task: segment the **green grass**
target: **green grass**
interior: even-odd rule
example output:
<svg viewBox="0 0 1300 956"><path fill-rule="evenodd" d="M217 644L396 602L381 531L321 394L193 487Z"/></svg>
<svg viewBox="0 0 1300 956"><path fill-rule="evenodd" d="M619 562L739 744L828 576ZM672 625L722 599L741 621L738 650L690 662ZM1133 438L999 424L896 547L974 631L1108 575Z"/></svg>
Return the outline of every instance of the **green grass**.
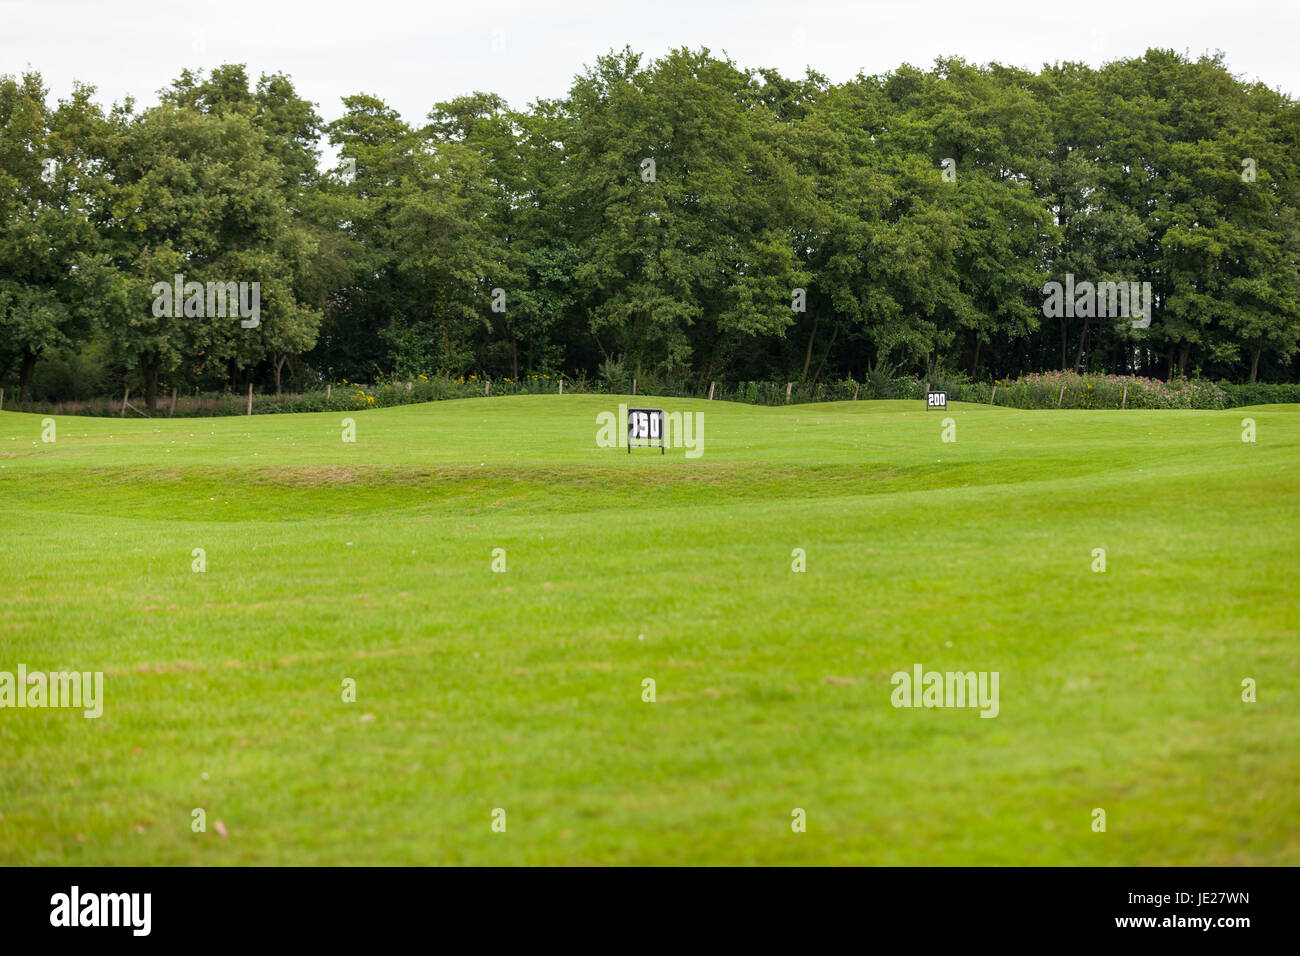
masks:
<svg viewBox="0 0 1300 956"><path fill-rule="evenodd" d="M705 413L704 457L596 447L596 414L620 401L597 395L453 401L356 413L357 443L342 443L339 413L171 421L58 418L57 443L41 443L41 417L0 412L0 670L103 670L106 712L98 721L66 709L0 709L0 864L578 864L1295 864L1300 861L1300 405L1205 411L1025 411L956 404L957 443L940 442L941 418L912 401L769 408L664 398L653 404ZM927 669L1000 672L1000 713L892 708L890 675L918 663ZM807 573L791 573L792 548L807 550ZM1244 416L1257 421L1258 443L1240 441ZM790 831L794 807L807 810L807 833ZM206 809L208 832L190 831L194 807ZM492 549L505 548L508 572L492 573ZM1092 808L1106 809L1107 833L1092 832ZM507 832L491 832L494 807L507 810ZM356 679L358 702L342 702L343 678ZM1245 677L1257 681L1258 703L1241 701ZM1106 548L1107 573L1090 571L1096 547ZM641 702L645 677L657 681L657 703ZM206 549L207 572L190 570L196 547Z"/></svg>

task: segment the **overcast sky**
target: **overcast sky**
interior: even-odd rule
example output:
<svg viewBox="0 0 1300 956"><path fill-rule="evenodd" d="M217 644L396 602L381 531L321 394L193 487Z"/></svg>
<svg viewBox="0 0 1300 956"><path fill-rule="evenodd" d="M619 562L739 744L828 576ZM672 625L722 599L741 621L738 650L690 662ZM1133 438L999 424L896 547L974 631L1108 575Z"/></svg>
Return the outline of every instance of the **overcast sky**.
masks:
<svg viewBox="0 0 1300 956"><path fill-rule="evenodd" d="M341 114L340 97L361 91L378 95L414 123L422 119L433 103L476 90L499 92L515 106L565 93L574 74L601 53L627 45L652 56L683 45L728 55L742 67L773 66L790 75L811 64L834 81L889 70L904 62L927 67L937 55L958 55L980 64L993 60L1036 69L1045 62L1080 60L1093 64L1139 54L1154 45L1198 55L1222 49L1233 72L1292 94L1300 93L1300 61L1295 45L1300 32L1300 4L1295 0L1182 0L1176 2L1011 0L986 4L973 0L908 0L896 3L844 0L686 0L567 2L402 2L398 0L222 0L0 0L0 74L38 69L55 96L67 95L75 78L96 85L105 105L131 94L144 106L184 68L206 68L226 62L246 62L252 75L283 70L328 121Z"/></svg>

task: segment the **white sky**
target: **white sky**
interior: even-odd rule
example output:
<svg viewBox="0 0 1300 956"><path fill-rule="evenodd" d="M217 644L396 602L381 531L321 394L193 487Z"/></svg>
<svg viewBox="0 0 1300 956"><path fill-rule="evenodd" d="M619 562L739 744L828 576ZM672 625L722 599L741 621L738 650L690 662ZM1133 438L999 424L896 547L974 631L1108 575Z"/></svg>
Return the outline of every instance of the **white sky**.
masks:
<svg viewBox="0 0 1300 956"><path fill-rule="evenodd" d="M916 0L888 3L871 0L662 0L583 2L403 2L399 0L195 0L0 0L0 74L39 69L55 97L66 95L75 78L95 85L105 106L132 93L143 107L184 68L207 68L225 62L245 62L254 80L262 72L284 71L327 121L341 114L340 97L362 91L381 97L411 122L421 121L433 103L476 90L498 92L515 106L565 93L573 76L599 54L628 45L653 57L677 46L705 46L745 67L773 66L788 74L800 74L808 63L835 81L889 70L904 62L927 67L937 55L958 55L977 63L993 60L1037 69L1044 61L1081 60L1095 64L1161 46L1196 55L1222 49L1233 72L1292 94L1300 93L1300 61L1294 46L1300 31L1300 3L1295 0L1093 0L1063 4L1042 0Z"/></svg>

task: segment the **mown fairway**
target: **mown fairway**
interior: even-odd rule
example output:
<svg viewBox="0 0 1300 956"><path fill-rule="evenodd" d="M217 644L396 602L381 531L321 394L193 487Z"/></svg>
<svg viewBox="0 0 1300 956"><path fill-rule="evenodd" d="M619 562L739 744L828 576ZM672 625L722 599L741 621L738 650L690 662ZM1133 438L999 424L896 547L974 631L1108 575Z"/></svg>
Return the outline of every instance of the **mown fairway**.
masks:
<svg viewBox="0 0 1300 956"><path fill-rule="evenodd" d="M1295 864L1300 862L1300 601L1300 406L1223 411L1033 412L965 405L927 414L916 401L767 408L669 399L626 402L705 412L704 457L596 447L596 415L621 399L559 396L457 401L355 413L357 443L342 443L340 414L173 420L59 418L56 443L42 443L40 417L0 412L0 670L104 670L105 711L97 721L70 710L0 710L0 864L852 863L857 864ZM891 707L889 675L919 663L927 669L1000 672L1000 714ZM944 414L957 420L957 443L940 442ZM1241 418L1256 420L1258 444L1241 442ZM793 808L807 810L807 833L791 833ZM192 809L206 809L207 833L191 832ZM1107 573L1092 573L1093 548L1106 548ZM1241 701L1243 678L1257 681L1258 703ZM806 549L807 573L792 573L792 549ZM1092 833L1092 809L1106 809L1107 833ZM505 548L508 571L492 573L493 548ZM641 702L645 677L657 681L657 703ZM206 549L207 572L192 572L192 549ZM507 832L491 832L495 807L507 810ZM343 679L356 679L357 702L342 702Z"/></svg>

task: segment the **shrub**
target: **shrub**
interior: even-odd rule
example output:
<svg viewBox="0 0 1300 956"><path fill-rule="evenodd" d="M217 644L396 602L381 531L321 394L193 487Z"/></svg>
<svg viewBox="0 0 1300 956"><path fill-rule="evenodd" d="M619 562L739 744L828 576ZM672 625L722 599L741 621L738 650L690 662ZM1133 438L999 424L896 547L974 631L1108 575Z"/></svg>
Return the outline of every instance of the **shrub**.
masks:
<svg viewBox="0 0 1300 956"><path fill-rule="evenodd" d="M627 394L630 390L631 376L622 361L617 358L608 358L599 365L598 376L608 392L616 394Z"/></svg>
<svg viewBox="0 0 1300 956"><path fill-rule="evenodd" d="M946 373L931 376L930 388L947 391L950 400L1023 408L1114 409L1219 409L1255 404L1300 403L1300 385L1263 383L1237 385L1190 379L1165 382L1148 378L1079 374L1071 370L1029 374L1012 381L972 382L961 375ZM474 376L420 375L406 381L398 380L369 385L344 381L303 393L254 396L253 413L349 411L484 395L484 380ZM850 401L854 398L922 400L926 382L919 377L891 377L885 369L870 371L861 383L851 377L814 384L799 381L793 384L788 403ZM177 418L247 414L247 395L224 393L180 395L174 412ZM718 381L714 399L761 405L786 405L786 381L747 381L733 384ZM54 403L5 401L7 410L111 416L121 415L121 399L100 398ZM508 378L491 380L491 396L522 394L556 394L560 375L531 372L518 381ZM641 395L705 398L709 389L664 375L649 374L637 384ZM565 393L611 392L619 388L619 372L605 363L600 380L590 384L584 377L564 378ZM158 416L171 415L170 395L160 396ZM630 391L630 375L623 387ZM138 397L131 403L142 408Z"/></svg>
<svg viewBox="0 0 1300 956"><path fill-rule="evenodd" d="M874 399L894 399L900 397L894 377L889 369L878 366L867 372L865 384L867 394L863 397Z"/></svg>
<svg viewBox="0 0 1300 956"><path fill-rule="evenodd" d="M1169 383L1146 378L1094 374L1082 375L1072 370L1028 374L1014 381L997 382L996 405L1027 409L1050 408L1101 408L1105 409L1134 408L1226 408L1227 396L1221 387L1209 381L1185 380ZM957 400L978 401L983 393L983 386L965 386Z"/></svg>
<svg viewBox="0 0 1300 956"><path fill-rule="evenodd" d="M1250 405L1290 403L1300 403L1300 384L1274 383L1255 383L1238 384L1220 383L1220 387L1226 394L1228 401L1228 407L1238 407Z"/></svg>

